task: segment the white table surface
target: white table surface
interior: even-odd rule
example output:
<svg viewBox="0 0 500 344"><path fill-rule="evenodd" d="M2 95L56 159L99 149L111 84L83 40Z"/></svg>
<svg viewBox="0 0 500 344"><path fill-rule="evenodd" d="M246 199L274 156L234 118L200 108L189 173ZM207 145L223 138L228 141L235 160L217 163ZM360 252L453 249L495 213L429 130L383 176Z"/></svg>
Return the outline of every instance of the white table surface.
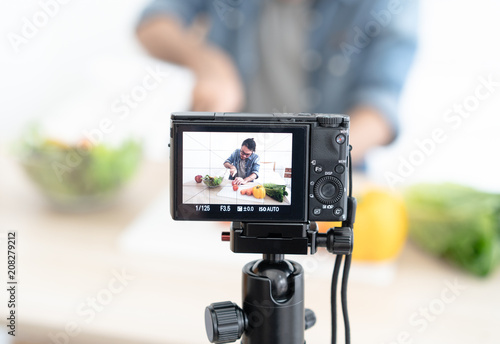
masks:
<svg viewBox="0 0 500 344"><path fill-rule="evenodd" d="M204 307L213 302L228 300L241 303L241 268L244 263L259 256L233 254L226 243L220 242L220 232L227 229L229 224L213 223L174 222L169 218L168 200L166 196L168 168L165 164L148 163L125 192L118 206L105 211L89 214L61 214L51 210L12 160L0 154L0 227L2 235L11 230L18 231L19 283L17 341L21 343L55 343L51 338L68 339L70 343L95 343L148 344L171 343L180 344L207 343L203 318ZM351 323L352 343L374 344L403 343L467 343L496 344L500 342L498 327L500 323L500 271L487 279L475 278L425 254L408 244L396 262L380 265L353 264L349 290L349 307ZM330 338L329 293L333 257L323 251L313 256L290 256L305 267L306 293L306 307L313 309L318 319L316 326L306 332L307 343L328 343ZM0 305L0 319L6 319L5 292ZM76 336L69 336L64 328L77 332ZM90 311L93 298L96 311ZM116 276L122 274L121 282Z"/></svg>

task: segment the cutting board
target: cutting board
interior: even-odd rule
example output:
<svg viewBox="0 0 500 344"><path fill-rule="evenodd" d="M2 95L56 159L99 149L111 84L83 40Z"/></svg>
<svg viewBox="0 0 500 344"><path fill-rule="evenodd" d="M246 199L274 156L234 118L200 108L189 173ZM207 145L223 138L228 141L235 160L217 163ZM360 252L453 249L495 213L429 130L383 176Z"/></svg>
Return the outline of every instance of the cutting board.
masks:
<svg viewBox="0 0 500 344"><path fill-rule="evenodd" d="M242 204L264 204L266 199L258 199L253 196L246 195L242 195L240 192L247 189L252 188L257 184L253 183L249 183L240 187L235 192L230 184L222 188L217 195L218 197L222 197L230 199L231 203ZM267 195L266 198L270 198Z"/></svg>
<svg viewBox="0 0 500 344"><path fill-rule="evenodd" d="M251 195L242 195L240 190L245 190L253 187L259 183L248 183L248 184L240 186L238 190L236 191L233 190L231 184L227 185L222 188L217 195L219 197L228 199L228 203L235 204L262 204L285 205L289 205L290 201L288 197L284 197L284 202L279 202L266 195L264 199L258 199Z"/></svg>

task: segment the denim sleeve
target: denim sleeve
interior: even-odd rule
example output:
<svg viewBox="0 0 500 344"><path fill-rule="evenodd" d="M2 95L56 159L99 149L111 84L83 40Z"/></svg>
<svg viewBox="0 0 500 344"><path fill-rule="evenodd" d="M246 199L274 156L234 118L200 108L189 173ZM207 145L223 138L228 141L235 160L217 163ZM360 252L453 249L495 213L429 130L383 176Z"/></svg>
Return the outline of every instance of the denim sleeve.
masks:
<svg viewBox="0 0 500 344"><path fill-rule="evenodd" d="M139 18L139 24L152 17L160 15L171 15L180 19L184 24L189 25L201 13L207 10L208 5L212 2L204 0L152 0L145 8L142 12Z"/></svg>
<svg viewBox="0 0 500 344"><path fill-rule="evenodd" d="M418 2L414 0L410 1L401 1L401 12L393 13L390 21L365 49L357 83L353 90L351 101L351 106L364 105L375 107L388 121L396 134L398 130L398 118L397 114L399 98L407 75L413 61L417 45ZM372 10L377 12L377 5L387 5L386 1L377 1Z"/></svg>
<svg viewBox="0 0 500 344"><path fill-rule="evenodd" d="M239 150L235 150L230 156L230 157L226 159L224 163L228 162L233 165L236 165L236 154L237 154Z"/></svg>
<svg viewBox="0 0 500 344"><path fill-rule="evenodd" d="M250 173L247 174L249 175L255 173L257 175L257 179L259 177L260 163L260 157L257 156L253 162L252 167Z"/></svg>

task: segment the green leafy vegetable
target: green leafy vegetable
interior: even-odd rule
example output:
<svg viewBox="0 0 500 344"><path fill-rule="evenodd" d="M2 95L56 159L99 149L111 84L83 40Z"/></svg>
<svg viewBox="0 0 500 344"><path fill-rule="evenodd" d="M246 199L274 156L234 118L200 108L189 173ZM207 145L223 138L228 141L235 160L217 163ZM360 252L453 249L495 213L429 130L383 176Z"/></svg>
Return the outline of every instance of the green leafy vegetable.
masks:
<svg viewBox="0 0 500 344"><path fill-rule="evenodd" d="M485 276L491 273L500 262L500 195L482 192L468 187L448 183L439 185L425 184L417 185L407 190L406 199L410 223L410 236L414 242L435 255L444 257L470 272L480 276Z"/></svg>
<svg viewBox="0 0 500 344"><path fill-rule="evenodd" d="M212 177L208 175L207 175L202 179L206 186L207 185L209 187L214 187L218 186L222 183L223 177L223 176L216 177Z"/></svg>
<svg viewBox="0 0 500 344"><path fill-rule="evenodd" d="M31 136L23 142L19 149L21 162L26 172L48 198L62 209L83 209L91 203L107 202L112 200L125 183L135 174L142 159L142 144L134 140L125 141L119 147L114 147L101 143L95 145L85 140L77 144L69 144L51 139L45 138L38 134Z"/></svg>
<svg viewBox="0 0 500 344"><path fill-rule="evenodd" d="M280 202L283 202L284 198L284 196L288 196L288 192L286 190L286 185L282 185L274 184L268 183L270 184L264 184L265 192L266 190L266 195Z"/></svg>

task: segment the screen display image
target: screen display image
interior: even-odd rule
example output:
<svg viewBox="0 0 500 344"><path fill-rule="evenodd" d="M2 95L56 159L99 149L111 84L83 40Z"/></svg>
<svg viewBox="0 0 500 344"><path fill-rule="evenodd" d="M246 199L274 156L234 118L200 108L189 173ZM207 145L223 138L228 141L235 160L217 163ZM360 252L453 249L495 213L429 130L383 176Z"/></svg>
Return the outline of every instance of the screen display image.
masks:
<svg viewBox="0 0 500 344"><path fill-rule="evenodd" d="M176 220L199 221L272 222L343 221L346 215L347 155L349 128L349 118L343 115L329 114L251 114L229 113L173 113L170 132L171 186L171 215Z"/></svg>
<svg viewBox="0 0 500 344"><path fill-rule="evenodd" d="M230 212L237 212L254 211L256 206L262 211L275 209L271 206L290 206L292 198L292 155L293 133L265 132L222 132L200 131L183 131L182 136L183 147L182 152L183 159L182 168L182 203L200 205L218 205Z"/></svg>

